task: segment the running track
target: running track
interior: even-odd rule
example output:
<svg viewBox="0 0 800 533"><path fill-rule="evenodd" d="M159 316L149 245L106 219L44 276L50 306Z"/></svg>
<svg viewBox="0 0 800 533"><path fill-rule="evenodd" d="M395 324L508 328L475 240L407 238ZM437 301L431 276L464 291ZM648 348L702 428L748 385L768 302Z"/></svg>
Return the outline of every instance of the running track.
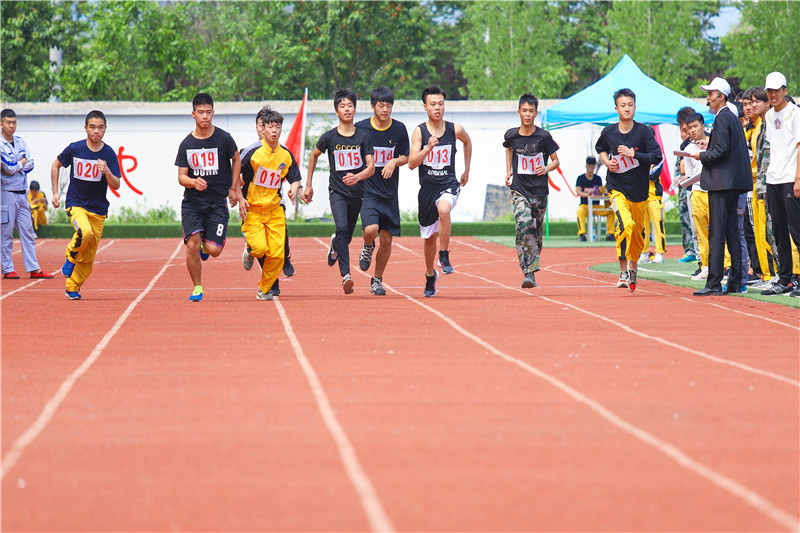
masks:
<svg viewBox="0 0 800 533"><path fill-rule="evenodd" d="M642 280L635 295L614 287L615 277L589 270L590 265L614 259L610 248L545 249L538 288L523 291L515 250L471 238L455 238L450 250L456 274L440 278L436 298L422 298L422 246L418 238L398 239L385 278L390 294L376 298L368 292L369 278L357 269L358 238L351 247L356 293L344 296L336 269L325 265L326 241L319 239L292 239L296 277L282 281L282 297L272 303L255 300L257 274L240 267L242 239L230 239L223 255L204 264L205 302L188 303L191 288L179 240L104 240L80 303L65 299L63 279L2 281L2 529L6 531L334 530L581 531L792 531L799 525L800 323L796 309L733 297L693 300L688 290ZM54 270L62 263L65 240L42 240L37 249L43 267Z"/></svg>

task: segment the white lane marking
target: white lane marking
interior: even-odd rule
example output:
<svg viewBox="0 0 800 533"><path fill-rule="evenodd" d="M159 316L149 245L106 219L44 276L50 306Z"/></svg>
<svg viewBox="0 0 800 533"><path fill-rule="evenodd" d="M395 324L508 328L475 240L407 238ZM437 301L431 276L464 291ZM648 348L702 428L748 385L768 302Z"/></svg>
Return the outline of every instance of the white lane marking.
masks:
<svg viewBox="0 0 800 533"><path fill-rule="evenodd" d="M507 258L507 256L498 253L493 251L462 240L450 237L452 242L463 245L483 252L489 254L496 256L496 257Z"/></svg>
<svg viewBox="0 0 800 533"><path fill-rule="evenodd" d="M7 297L33 286L40 282L45 280L39 279L25 285L7 293L3 294L0 297L0 301L1 301Z"/></svg>
<svg viewBox="0 0 800 533"><path fill-rule="evenodd" d="M684 468L722 489L791 531L797 531L800 527L800 520L790 513L782 509L755 491L695 460L675 446L655 436L627 421L598 402L588 397L556 378L523 361L501 351L479 337L469 332L449 317L412 297L398 291L384 283L384 287L429 311L443 320L459 333L508 362L514 364L547 382L578 402L584 405L614 426L660 452Z"/></svg>
<svg viewBox="0 0 800 533"><path fill-rule="evenodd" d="M183 243L179 243L174 252L148 285L127 308L79 367L68 376L51 399L47 403L37 418L13 444L3 459L0 479L4 478L8 472L18 461L27 447L42 433L79 378L83 376L100 356L102 352L130 315L141 300L146 296L168 268L169 264L183 247ZM111 241L107 246L111 245L115 241Z"/></svg>
<svg viewBox="0 0 800 533"><path fill-rule="evenodd" d="M669 341L665 339L638 331L624 324L569 303L563 302L500 283L477 275L461 272L461 274L479 279L505 288L560 305L568 307L608 323L634 335L657 342L684 352L718 363L732 366L739 369L789 384L800 389L800 382L784 376L736 362L724 359Z"/></svg>
<svg viewBox="0 0 800 533"><path fill-rule="evenodd" d="M306 377L316 401L323 420L335 442L342 462L349 478L357 493L370 525L373 531L392 532L394 528L369 478L363 470L355 450L346 433L337 418L321 383L313 367L307 358L284 309L279 300L274 300L285 330L294 350L297 359Z"/></svg>
<svg viewBox="0 0 800 533"><path fill-rule="evenodd" d="M19 239L14 239L14 243L20 243L20 248L15 251L12 252L12 256L15 255L20 254L22 253L21 244ZM49 241L47 240L49 239L38 239L35 244L35 248L39 247ZM13 242L12 245L13 247Z"/></svg>

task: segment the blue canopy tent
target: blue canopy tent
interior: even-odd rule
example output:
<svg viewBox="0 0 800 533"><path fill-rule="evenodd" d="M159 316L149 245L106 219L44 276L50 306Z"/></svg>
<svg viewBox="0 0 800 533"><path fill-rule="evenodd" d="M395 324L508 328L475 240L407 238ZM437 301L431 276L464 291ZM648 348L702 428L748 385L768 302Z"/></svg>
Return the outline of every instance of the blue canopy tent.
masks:
<svg viewBox="0 0 800 533"><path fill-rule="evenodd" d="M703 114L707 124L714 120L707 108L660 84L644 74L631 58L626 54L607 75L588 87L557 104L542 111L541 123L545 129L549 130L572 126L580 123L609 124L619 121L618 116L614 108L613 93L622 88L630 88L636 95L636 121L652 125L665 124L677 124L676 115L681 108L688 106Z"/></svg>

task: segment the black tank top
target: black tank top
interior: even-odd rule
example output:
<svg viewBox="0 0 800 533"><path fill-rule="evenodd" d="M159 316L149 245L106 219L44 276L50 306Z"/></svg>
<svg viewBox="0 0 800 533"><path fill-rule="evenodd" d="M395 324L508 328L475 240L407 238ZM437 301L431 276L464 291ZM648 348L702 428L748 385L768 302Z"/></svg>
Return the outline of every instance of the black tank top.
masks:
<svg viewBox="0 0 800 533"><path fill-rule="evenodd" d="M439 138L439 142L426 156L419 168L419 178L420 184L429 183L448 183L452 181L457 181L455 168L456 140L454 123L445 121L445 133ZM422 136L422 148L426 146L431 135L425 123L419 125Z"/></svg>

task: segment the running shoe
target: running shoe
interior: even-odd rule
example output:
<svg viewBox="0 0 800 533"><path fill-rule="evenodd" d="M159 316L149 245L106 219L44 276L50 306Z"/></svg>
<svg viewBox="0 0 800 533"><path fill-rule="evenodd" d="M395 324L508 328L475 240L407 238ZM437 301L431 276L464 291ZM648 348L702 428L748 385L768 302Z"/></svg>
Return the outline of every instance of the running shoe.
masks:
<svg viewBox="0 0 800 533"><path fill-rule="evenodd" d="M737 290L729 290L729 289L728 285L723 285L721 288L723 292L730 294L734 294L737 293L746 294L748 293L747 288L747 287L743 285Z"/></svg>
<svg viewBox="0 0 800 533"><path fill-rule="evenodd" d="M586 242L587 240L587 238L585 234L581 234L580 236L579 234L579 241L582 242Z"/></svg>
<svg viewBox="0 0 800 533"><path fill-rule="evenodd" d="M686 253L682 258L677 261L680 263L686 263L697 262L697 259L695 255L688 253Z"/></svg>
<svg viewBox="0 0 800 533"><path fill-rule="evenodd" d="M349 294L353 293L354 289L354 283L350 275L351 274L347 274L343 277L342 286L343 290L345 294Z"/></svg>
<svg viewBox="0 0 800 533"><path fill-rule="evenodd" d="M371 277L370 291L374 295L386 295L386 292L382 284L382 278Z"/></svg>
<svg viewBox="0 0 800 533"><path fill-rule="evenodd" d="M663 264L665 261L663 254L657 252L652 260L652 264L653 263Z"/></svg>
<svg viewBox="0 0 800 533"><path fill-rule="evenodd" d="M274 294L271 290L266 293L263 293L259 287L257 290L256 298L263 301L266 300L273 300L274 296Z"/></svg>
<svg viewBox="0 0 800 533"><path fill-rule="evenodd" d="M246 244L242 256L242 265L244 269L248 271L252 269L254 262L255 258L250 255L249 247Z"/></svg>
<svg viewBox="0 0 800 533"><path fill-rule="evenodd" d="M699 281L706 280L708 276L708 267L702 267L702 269L696 274L691 277L691 280L695 281Z"/></svg>
<svg viewBox="0 0 800 533"><path fill-rule="evenodd" d="M82 298L80 293L77 291L66 291L65 293L67 298L71 299L72 300L79 300Z"/></svg>
<svg viewBox="0 0 800 533"><path fill-rule="evenodd" d="M73 273L75 267L75 263L72 262L67 259L66 259L64 264L61 268L61 273L64 277L69 278Z"/></svg>
<svg viewBox="0 0 800 533"><path fill-rule="evenodd" d="M289 256L284 259L284 264L282 268L283 275L287 277L291 277L295 275L295 269L292 264Z"/></svg>
<svg viewBox="0 0 800 533"><path fill-rule="evenodd" d="M189 301L197 302L201 302L202 301L204 292L203 291L203 287L199 285L198 285L194 287L192 294L189 298Z"/></svg>
<svg viewBox="0 0 800 533"><path fill-rule="evenodd" d="M537 286L535 279L534 272L533 274L532 272L525 275L521 285L522 288L533 288Z"/></svg>
<svg viewBox="0 0 800 533"><path fill-rule="evenodd" d="M772 287L761 292L761 295L767 296L780 295L791 292L792 290L790 286L784 285L777 281Z"/></svg>
<svg viewBox="0 0 800 533"><path fill-rule="evenodd" d="M367 271L369 268L371 263L372 257L375 247L374 240L371 245L364 244L360 253L359 266L362 271Z"/></svg>
<svg viewBox="0 0 800 533"><path fill-rule="evenodd" d="M327 260L328 266L332 266L337 262L338 256L336 252L333 247L333 243L335 236L335 232L331 237L330 248L327 256Z"/></svg>
<svg viewBox="0 0 800 533"><path fill-rule="evenodd" d="M749 274L746 283L746 285L750 286L755 285L762 281L761 280L761 279L758 275L754 274Z"/></svg>
<svg viewBox="0 0 800 533"><path fill-rule="evenodd" d="M50 279L54 278L54 275L40 270L39 271L33 272L30 273L30 278L33 279Z"/></svg>
<svg viewBox="0 0 800 533"><path fill-rule="evenodd" d="M637 270L628 270L628 289L632 294L635 290L637 285Z"/></svg>
<svg viewBox="0 0 800 533"><path fill-rule="evenodd" d="M14 270L3 275L3 279L20 279L20 277Z"/></svg>
<svg viewBox="0 0 800 533"><path fill-rule="evenodd" d="M628 286L628 272L626 271L621 271L620 274L619 279L616 286L619 288L627 288Z"/></svg>
<svg viewBox="0 0 800 533"><path fill-rule="evenodd" d="M651 262L649 252L643 252L640 256L638 260L638 263L646 264Z"/></svg>
<svg viewBox="0 0 800 533"><path fill-rule="evenodd" d="M608 241L616 241L614 234L610 234L607 234L605 240Z"/></svg>
<svg viewBox="0 0 800 533"><path fill-rule="evenodd" d="M201 243L200 251L199 254L202 261L204 261L208 260L209 256L209 254L205 253L204 245L205 244Z"/></svg>
<svg viewBox="0 0 800 533"><path fill-rule="evenodd" d="M434 275L431 276L425 275L426 281L424 292L424 297L433 297L436 293L436 289L435 284L439 276L438 271L434 271Z"/></svg>
<svg viewBox="0 0 800 533"><path fill-rule="evenodd" d="M454 269L451 264L449 258L449 250L439 250L439 257L438 262L443 274L450 274L454 272Z"/></svg>

